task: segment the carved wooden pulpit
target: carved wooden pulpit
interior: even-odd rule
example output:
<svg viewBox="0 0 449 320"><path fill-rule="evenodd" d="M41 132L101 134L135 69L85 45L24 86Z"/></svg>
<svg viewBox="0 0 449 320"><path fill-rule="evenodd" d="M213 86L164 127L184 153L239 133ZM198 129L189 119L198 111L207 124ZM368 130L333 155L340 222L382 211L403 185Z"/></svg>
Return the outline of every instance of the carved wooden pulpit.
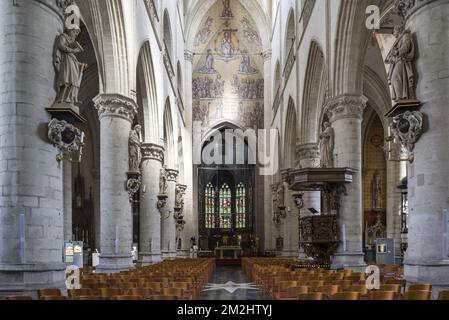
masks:
<svg viewBox="0 0 449 320"><path fill-rule="evenodd" d="M346 193L346 184L352 183L355 170L350 168L312 168L308 169L303 169L287 170L284 174L284 178L289 184L290 190L303 192L306 191L321 191L324 209L322 215L303 217L299 219L300 233L300 246L303 248L306 255L314 259L316 263L328 265L329 264L340 243L339 220L339 212L341 203L341 199Z"/></svg>

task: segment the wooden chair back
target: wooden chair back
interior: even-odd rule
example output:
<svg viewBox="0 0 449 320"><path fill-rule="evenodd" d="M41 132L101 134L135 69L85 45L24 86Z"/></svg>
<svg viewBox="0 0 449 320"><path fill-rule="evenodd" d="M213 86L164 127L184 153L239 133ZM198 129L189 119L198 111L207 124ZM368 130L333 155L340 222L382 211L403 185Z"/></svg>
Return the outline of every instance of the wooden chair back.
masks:
<svg viewBox="0 0 449 320"><path fill-rule="evenodd" d="M407 291L405 294L404 299L407 300L416 300L427 301L431 300L431 296L432 292L430 291Z"/></svg>
<svg viewBox="0 0 449 320"><path fill-rule="evenodd" d="M369 298L370 300L387 301L396 300L397 296L397 293L393 291L372 291L371 293L370 291Z"/></svg>
<svg viewBox="0 0 449 320"><path fill-rule="evenodd" d="M360 300L360 293L358 292L341 292L334 294L332 297L333 300L347 301L351 301Z"/></svg>

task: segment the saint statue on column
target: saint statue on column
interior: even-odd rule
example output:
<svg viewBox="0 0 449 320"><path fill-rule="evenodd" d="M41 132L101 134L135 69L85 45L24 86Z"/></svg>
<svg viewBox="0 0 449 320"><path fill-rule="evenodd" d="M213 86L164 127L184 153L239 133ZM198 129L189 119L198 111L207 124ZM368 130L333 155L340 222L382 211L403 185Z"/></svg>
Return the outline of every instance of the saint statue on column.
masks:
<svg viewBox="0 0 449 320"><path fill-rule="evenodd" d="M78 98L79 90L84 71L87 65L79 62L74 54L80 53L84 51L80 44L76 40L76 39L80 33L79 27L75 25L72 29L67 29L57 38L56 43L54 59L54 63L57 73L57 84L58 92L56 102L59 103L66 103L72 105L78 103Z"/></svg>
<svg viewBox="0 0 449 320"><path fill-rule="evenodd" d="M391 89L392 101L399 102L402 100L412 100L416 99L416 95L415 90L416 86L415 79L415 73L413 65L416 53L414 41L412 36L409 30L406 30L402 24L394 27L394 34L396 40L391 50L386 59L386 63L391 65L388 75L388 79Z"/></svg>
<svg viewBox="0 0 449 320"><path fill-rule="evenodd" d="M166 167L165 166L160 170L159 187L161 196L162 195L166 195L167 191L167 178Z"/></svg>
<svg viewBox="0 0 449 320"><path fill-rule="evenodd" d="M178 208L184 208L184 192L181 186L177 185L176 188L175 206Z"/></svg>
<svg viewBox="0 0 449 320"><path fill-rule="evenodd" d="M141 127L140 125L136 125L133 130L131 130L129 138L129 171L132 172L140 172L140 166L142 159L141 147L142 143L141 132Z"/></svg>
<svg viewBox="0 0 449 320"><path fill-rule="evenodd" d="M334 152L335 138L335 134L334 130L329 122L325 122L323 131L320 135L320 141L321 163L321 168L332 168L334 165L334 158L333 154Z"/></svg>

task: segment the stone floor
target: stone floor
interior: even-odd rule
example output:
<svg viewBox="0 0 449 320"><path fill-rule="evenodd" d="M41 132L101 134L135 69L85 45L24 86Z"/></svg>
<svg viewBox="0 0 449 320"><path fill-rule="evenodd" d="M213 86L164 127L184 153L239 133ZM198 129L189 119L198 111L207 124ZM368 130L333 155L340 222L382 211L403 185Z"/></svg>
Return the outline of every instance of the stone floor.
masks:
<svg viewBox="0 0 449 320"><path fill-rule="evenodd" d="M261 289L251 282L240 267L232 267L218 267L215 272L211 280L211 283L204 288L199 300L265 300L267 299Z"/></svg>

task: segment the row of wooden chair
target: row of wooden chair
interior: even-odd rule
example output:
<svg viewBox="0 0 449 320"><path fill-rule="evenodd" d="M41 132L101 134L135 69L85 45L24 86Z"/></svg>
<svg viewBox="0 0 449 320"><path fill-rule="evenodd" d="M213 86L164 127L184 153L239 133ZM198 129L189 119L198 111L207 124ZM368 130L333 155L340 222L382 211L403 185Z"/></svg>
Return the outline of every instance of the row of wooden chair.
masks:
<svg viewBox="0 0 449 320"><path fill-rule="evenodd" d="M75 300L142 300L189 300L197 298L205 284L208 282L213 273L215 266L215 261L211 259L198 259L192 260L186 259L184 260L178 260L166 261L150 266L113 274L97 274L91 269L83 270L81 278L81 289L73 290L68 290L68 297L64 296L60 289L46 289L38 290L37 295L39 300L64 300L68 299ZM29 300L31 297L23 296L11 296L7 300Z"/></svg>
<svg viewBox="0 0 449 320"><path fill-rule="evenodd" d="M403 277L403 268L399 266L378 265L381 272L381 285L380 290L368 290L365 273L349 270L330 270L318 267L308 267L303 261L274 258L245 258L243 262L243 268L252 281L261 286L268 297L283 300L300 300L306 297L313 297L320 292L325 299L342 299L346 296L352 296L348 293L358 293L358 299L372 299L376 300L383 299L430 300L432 295L432 286L424 284L410 285L407 289L407 284ZM438 299L445 300L449 294L445 292L441 292ZM305 268L296 269L291 266L305 265Z"/></svg>

